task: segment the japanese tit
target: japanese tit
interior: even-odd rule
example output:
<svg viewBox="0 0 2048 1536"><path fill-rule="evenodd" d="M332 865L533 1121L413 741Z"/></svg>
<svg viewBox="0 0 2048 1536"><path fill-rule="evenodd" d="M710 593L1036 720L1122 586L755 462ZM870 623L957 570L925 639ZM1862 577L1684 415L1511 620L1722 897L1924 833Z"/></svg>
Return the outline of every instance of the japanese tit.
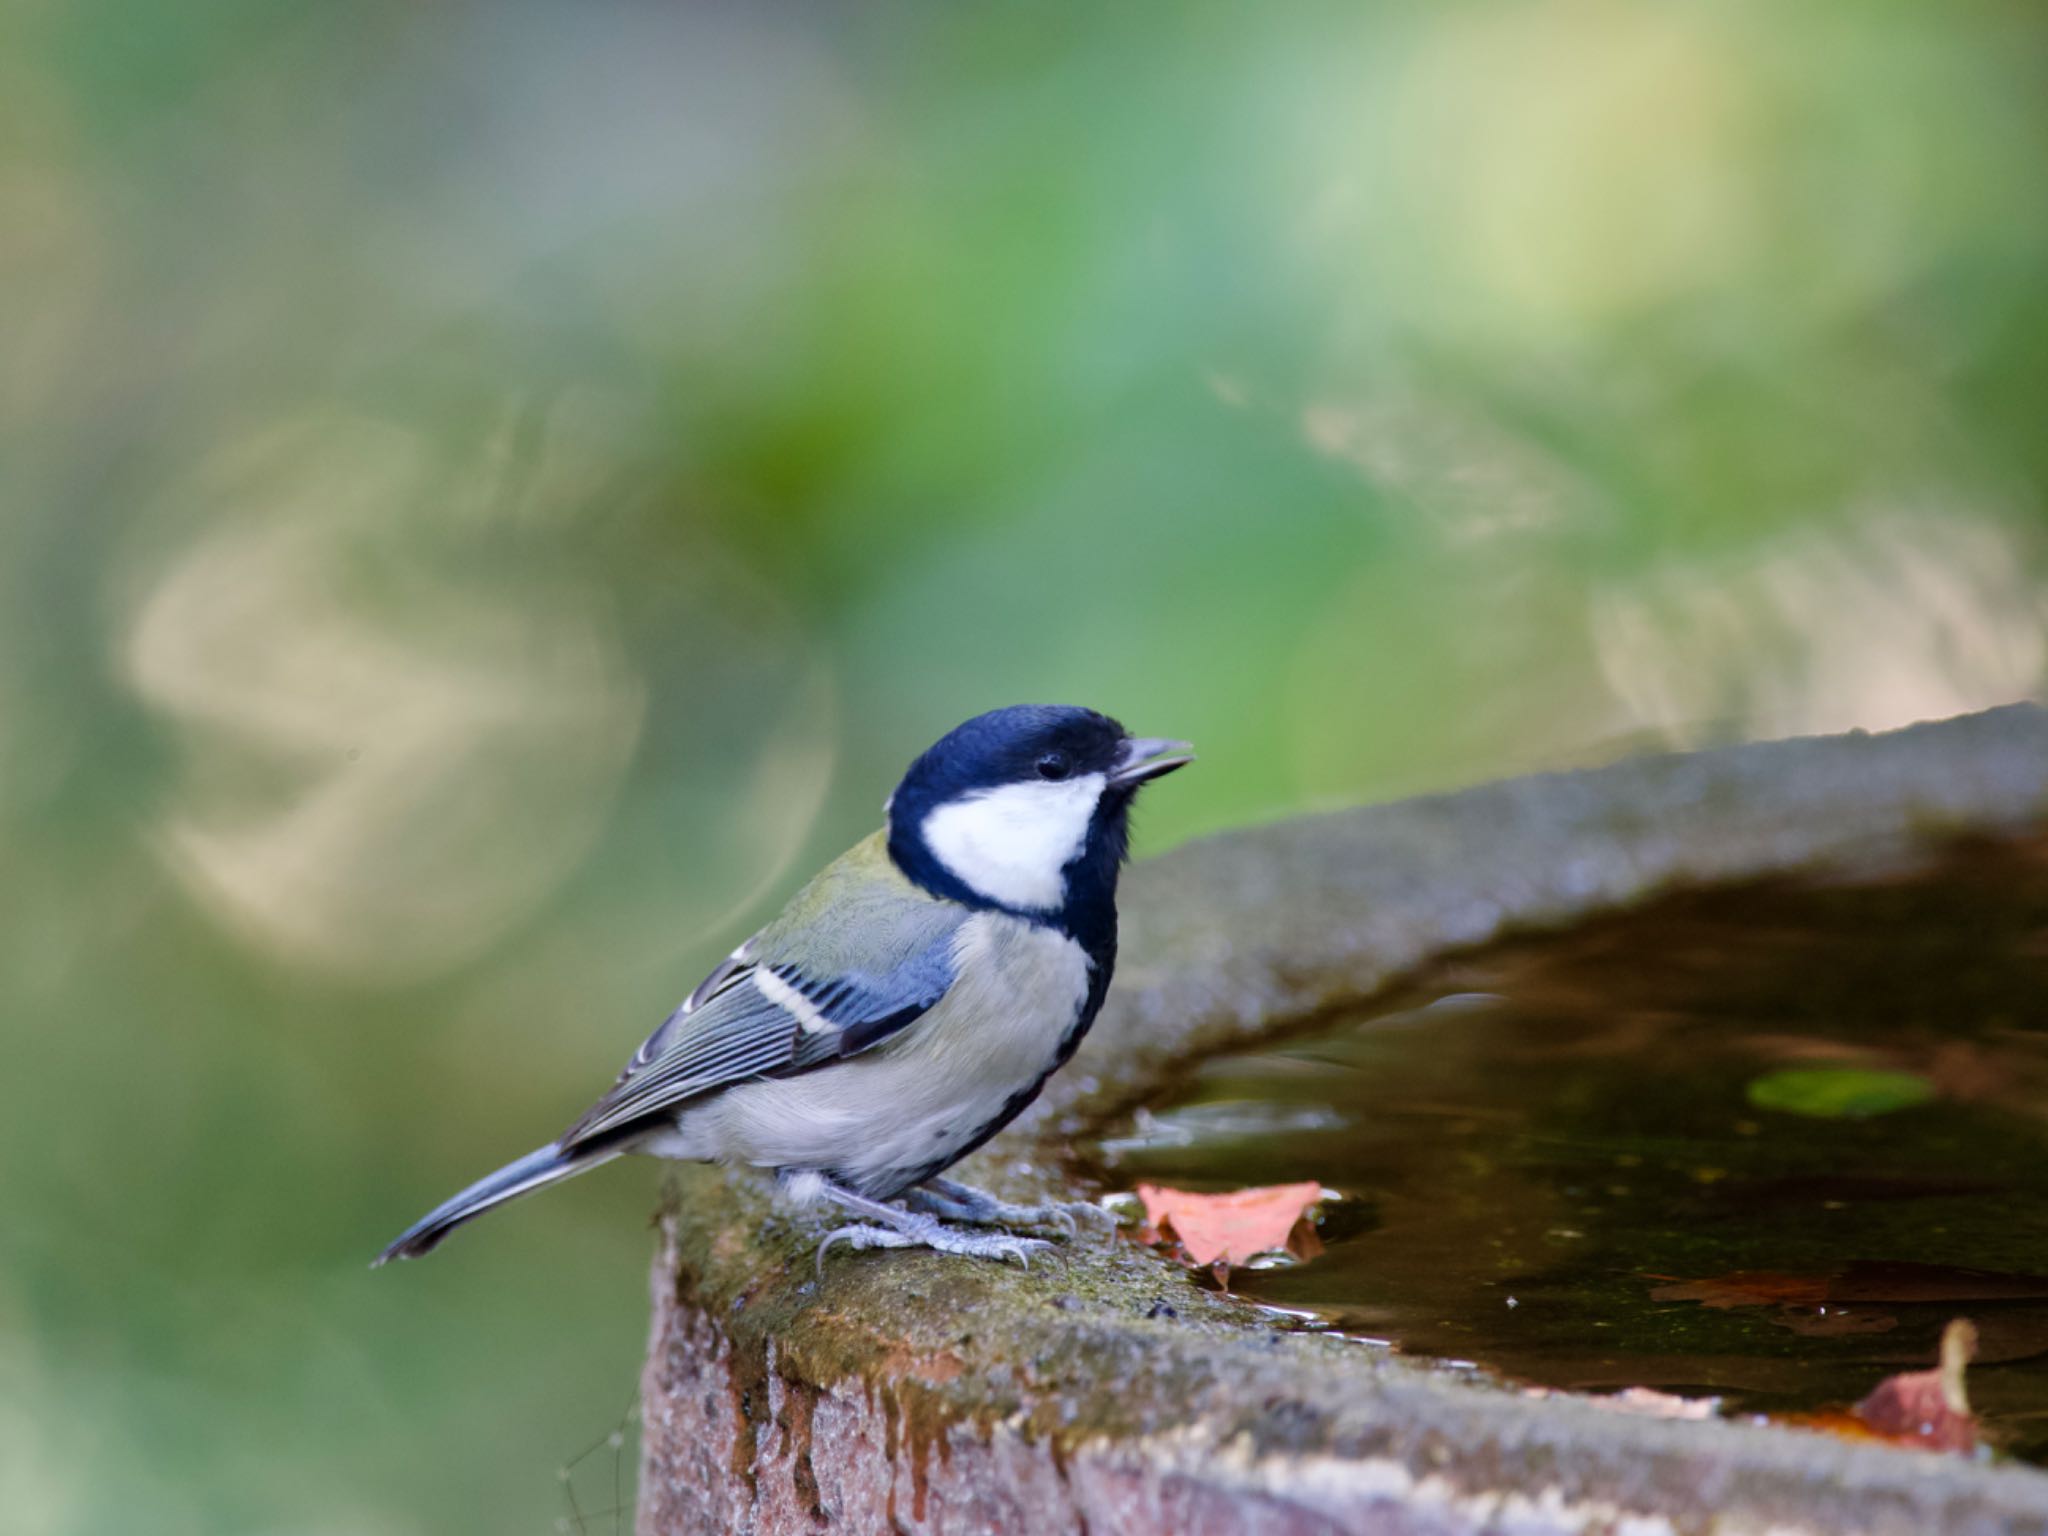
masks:
<svg viewBox="0 0 2048 1536"><path fill-rule="evenodd" d="M1117 721L1085 708L1019 705L983 714L957 727L915 760L885 805L886 825L821 871L774 920L725 959L641 1046L614 1085L556 1140L480 1180L409 1227L374 1262L417 1256L481 1212L629 1152L771 1169L793 1202L828 1201L859 1219L825 1238L859 1248L920 1246L963 1255L1023 1259L1045 1243L1000 1228L1071 1221L1060 1207L1011 1205L939 1176L1018 1116L1073 1053L1098 1012L1111 981L1117 946L1116 890L1132 800L1143 785L1192 761L1187 743L1129 736ZM974 1233L947 1221L998 1228Z"/></svg>

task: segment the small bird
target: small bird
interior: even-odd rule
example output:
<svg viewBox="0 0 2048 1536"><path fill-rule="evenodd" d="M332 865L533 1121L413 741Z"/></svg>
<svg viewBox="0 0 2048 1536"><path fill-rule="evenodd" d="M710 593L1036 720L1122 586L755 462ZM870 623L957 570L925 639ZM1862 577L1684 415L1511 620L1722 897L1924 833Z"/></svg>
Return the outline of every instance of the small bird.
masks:
<svg viewBox="0 0 2048 1536"><path fill-rule="evenodd" d="M767 925L720 963L638 1050L613 1086L558 1139L480 1180L409 1227L373 1263L425 1254L461 1223L509 1200L630 1152L772 1170L785 1200L800 1207L827 1201L859 1220L828 1233L818 1250L923 1247L951 1254L1022 1261L1049 1244L1004 1228L1073 1225L1072 1206L1011 1204L940 1175L1014 1119L1076 1050L1109 989L1117 948L1116 888L1136 791L1193 760L1187 742L1130 736L1114 718L1079 707L1025 705L983 713L953 730L914 761L884 806L885 825L825 868Z"/></svg>

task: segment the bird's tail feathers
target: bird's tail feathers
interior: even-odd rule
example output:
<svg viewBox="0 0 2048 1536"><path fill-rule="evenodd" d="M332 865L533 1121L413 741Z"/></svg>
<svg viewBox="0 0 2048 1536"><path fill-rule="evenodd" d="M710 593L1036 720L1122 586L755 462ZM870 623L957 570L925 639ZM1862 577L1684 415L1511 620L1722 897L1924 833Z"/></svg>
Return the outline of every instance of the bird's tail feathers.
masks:
<svg viewBox="0 0 2048 1536"><path fill-rule="evenodd" d="M581 1147L569 1152L551 1143L497 1170L441 1204L402 1233L372 1263L373 1269L391 1260L416 1257L431 1251L452 1229L497 1206L526 1193L567 1178L620 1155L618 1146Z"/></svg>

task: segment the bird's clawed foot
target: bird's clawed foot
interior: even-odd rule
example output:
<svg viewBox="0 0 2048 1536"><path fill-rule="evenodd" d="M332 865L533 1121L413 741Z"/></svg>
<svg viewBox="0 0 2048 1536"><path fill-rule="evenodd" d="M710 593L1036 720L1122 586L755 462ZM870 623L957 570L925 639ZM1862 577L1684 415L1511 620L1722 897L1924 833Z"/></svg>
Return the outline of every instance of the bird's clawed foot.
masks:
<svg viewBox="0 0 2048 1536"><path fill-rule="evenodd" d="M1003 1233L966 1232L945 1226L932 1217L907 1214L901 1224L881 1225L859 1223L842 1226L827 1234L817 1249L817 1263L821 1277L827 1251L841 1242L857 1251L882 1248L926 1248L936 1252L984 1259L1014 1260L1028 1269L1033 1254L1053 1249L1049 1241Z"/></svg>
<svg viewBox="0 0 2048 1536"><path fill-rule="evenodd" d="M906 1197L913 1209L934 1216L965 1223L1009 1227L1051 1227L1072 1238L1085 1223L1104 1233L1114 1231L1118 1221L1110 1212L1088 1201L1019 1204L1004 1201L982 1190L946 1178L932 1178Z"/></svg>
<svg viewBox="0 0 2048 1536"><path fill-rule="evenodd" d="M1045 1240L1006 1233L964 1232L944 1224L930 1210L915 1211L866 1197L821 1179L811 1190L865 1220L844 1226L827 1233L815 1255L821 1278L826 1254L836 1244L843 1243L857 1250L884 1248L925 1248L941 1253L1018 1262L1028 1268L1033 1254L1051 1250L1054 1245Z"/></svg>

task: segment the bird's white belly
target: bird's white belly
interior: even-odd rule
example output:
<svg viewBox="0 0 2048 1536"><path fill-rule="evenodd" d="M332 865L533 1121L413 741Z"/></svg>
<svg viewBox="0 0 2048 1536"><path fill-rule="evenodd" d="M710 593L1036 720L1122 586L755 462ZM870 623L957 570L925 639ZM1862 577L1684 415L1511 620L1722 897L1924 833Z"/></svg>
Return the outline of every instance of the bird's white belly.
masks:
<svg viewBox="0 0 2048 1536"><path fill-rule="evenodd" d="M829 1170L856 1188L893 1192L892 1175L943 1167L985 1131L1013 1097L1045 1076L1086 1001L1091 966L1081 946L1058 932L1001 914L980 913L963 925L956 943L957 981L938 1003L894 1041L795 1077L742 1083L680 1114L675 1131L646 1144L654 1153L781 1168Z"/></svg>

